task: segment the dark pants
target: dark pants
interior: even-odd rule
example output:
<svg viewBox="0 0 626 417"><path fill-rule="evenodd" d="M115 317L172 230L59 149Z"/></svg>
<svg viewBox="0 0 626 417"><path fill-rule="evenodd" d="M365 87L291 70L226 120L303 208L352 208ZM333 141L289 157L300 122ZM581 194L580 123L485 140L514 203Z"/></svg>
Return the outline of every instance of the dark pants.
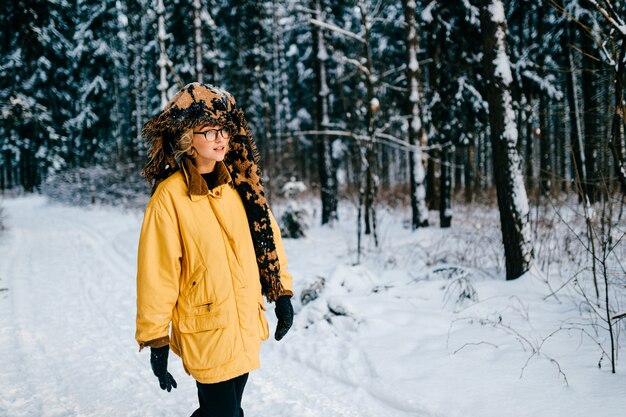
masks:
<svg viewBox="0 0 626 417"><path fill-rule="evenodd" d="M241 401L243 393L248 377L247 373L227 381L211 384L204 384L196 381L200 407L193 413L191 417L244 417L241 407Z"/></svg>

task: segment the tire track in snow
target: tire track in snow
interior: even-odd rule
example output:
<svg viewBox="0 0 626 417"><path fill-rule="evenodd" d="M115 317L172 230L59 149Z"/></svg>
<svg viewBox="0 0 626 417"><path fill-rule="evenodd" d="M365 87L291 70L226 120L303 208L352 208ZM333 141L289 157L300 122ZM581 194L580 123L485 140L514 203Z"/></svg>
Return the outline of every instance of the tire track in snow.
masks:
<svg viewBox="0 0 626 417"><path fill-rule="evenodd" d="M0 281L6 290L0 296L0 317L4 318L0 327L0 360L3 366L0 366L0 381L7 381L7 386L0 391L0 415L9 415L9 411L14 405L23 408L37 408L37 404L32 397L32 386L29 380L19 376L24 374L24 365L21 360L16 360L14 353L23 350L23 341L20 335L18 324L7 319L14 317L15 304L13 284L16 272L13 264L7 262L11 259L15 259L22 249L23 233L19 230L11 229L6 232L0 245L0 251L5 254L0 267Z"/></svg>
<svg viewBox="0 0 626 417"><path fill-rule="evenodd" d="M134 273L126 260L121 258L118 253L110 249L110 243L96 233L94 229L78 220L72 219L60 219L68 227L80 231L81 248L84 253L100 254L89 259L83 260L87 265L89 273L82 276L80 283L83 289L80 293L85 302L92 305L94 309L97 309L98 315L105 319L107 330L112 331L113 334L118 335L118 329L129 322L123 319L120 314L114 314L115 310L119 312L120 302L123 302L124 311L129 310L131 305L130 300L134 285L129 285L134 278ZM111 295L126 293L130 296L125 300L117 299L115 304L111 303ZM110 317L113 313L115 318Z"/></svg>
<svg viewBox="0 0 626 417"><path fill-rule="evenodd" d="M133 324L134 276L127 276L119 257L111 258L114 252L105 240L96 238L95 232L89 229L89 211L47 205L41 197L11 201L7 204L12 232L11 256L3 261L3 275L10 276L9 289L3 308L7 313L2 320L2 349L6 354L2 360L15 365L1 367L7 373L0 383L0 401L10 417L33 416L39 417L129 415L128 386L138 386L138 392L154 393L148 364L141 362L145 371L138 372L138 362L147 356L138 357L131 331L120 331L121 326L131 330Z"/></svg>
<svg viewBox="0 0 626 417"><path fill-rule="evenodd" d="M12 367L8 385L0 391L9 392L14 386L21 391L19 397L8 396L3 402L14 409L9 415L23 416L39 415L43 416L68 415L72 412L70 403L44 409L44 404L48 404L46 390L40 390L41 385L53 386L59 383L59 372L58 361L50 360L51 348L54 344L52 333L63 329L64 315L48 307L46 300L55 296L53 282L57 283L58 278L54 272L58 266L48 258L49 253L44 250L45 245L58 244L39 228L38 220L28 211L29 207L23 199L18 210L9 211L10 244L13 250L3 269L9 280L9 313L3 321L3 328L11 328L7 339L3 339L3 346L8 347L5 358L11 363L20 365ZM43 274L41 267L42 263L50 267ZM47 279L37 279L45 275ZM20 411L15 415L15 408ZM29 399L23 402L24 397Z"/></svg>
<svg viewBox="0 0 626 417"><path fill-rule="evenodd" d="M103 333L95 333L90 336L99 346L100 356L108 359L94 365L94 371L106 375L114 371L119 375L113 382L112 392L125 391L128 385L133 385L138 393L154 394L159 392L156 380L151 373L147 353L137 354L138 348L134 341L135 266L130 261L134 257L126 258L114 245L114 240L105 238L94 226L92 218L73 215L59 218L69 228L77 232L79 251L85 255L83 261L87 266L89 273L80 275L79 283L81 287L80 296L85 311L89 313L91 318L100 323L99 329ZM129 406L126 396L120 396L121 400L114 395L94 408L95 415L106 415L102 410L107 408L104 404L118 404L112 413L122 413L126 415L135 415ZM138 411L138 416L149 415L168 415L164 409L166 405L157 400L158 408L152 411ZM135 252L137 248L127 248ZM165 396L162 400L172 400Z"/></svg>

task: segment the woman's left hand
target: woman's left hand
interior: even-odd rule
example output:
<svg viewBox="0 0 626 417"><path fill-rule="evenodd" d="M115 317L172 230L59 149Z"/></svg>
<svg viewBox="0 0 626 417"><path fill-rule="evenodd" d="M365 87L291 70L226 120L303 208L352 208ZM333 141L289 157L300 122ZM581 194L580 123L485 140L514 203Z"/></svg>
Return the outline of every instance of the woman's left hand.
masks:
<svg viewBox="0 0 626 417"><path fill-rule="evenodd" d="M292 326L294 313L292 305L290 300L292 296L285 295L278 298L275 303L275 313L278 319L278 323L276 328L275 337L277 341L281 340L286 334Z"/></svg>
<svg viewBox="0 0 626 417"><path fill-rule="evenodd" d="M161 389L171 392L172 388L177 388L177 384L172 375L167 370L167 366L169 350L169 344L159 348L151 348L151 355L150 362L154 375L158 378Z"/></svg>

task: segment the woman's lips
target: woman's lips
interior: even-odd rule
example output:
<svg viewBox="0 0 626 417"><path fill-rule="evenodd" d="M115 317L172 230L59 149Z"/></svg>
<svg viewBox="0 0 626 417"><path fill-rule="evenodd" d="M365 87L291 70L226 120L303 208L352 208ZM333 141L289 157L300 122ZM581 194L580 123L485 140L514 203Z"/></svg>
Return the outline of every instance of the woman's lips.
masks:
<svg viewBox="0 0 626 417"><path fill-rule="evenodd" d="M223 146L221 147L214 148L214 151L222 151L226 148Z"/></svg>

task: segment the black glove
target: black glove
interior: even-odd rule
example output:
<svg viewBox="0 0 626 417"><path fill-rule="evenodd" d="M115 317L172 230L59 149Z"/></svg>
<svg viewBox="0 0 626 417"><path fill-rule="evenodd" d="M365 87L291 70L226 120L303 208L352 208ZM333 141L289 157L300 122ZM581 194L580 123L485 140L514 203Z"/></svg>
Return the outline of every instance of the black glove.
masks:
<svg viewBox="0 0 626 417"><path fill-rule="evenodd" d="M293 319L294 313L292 305L290 301L291 297L286 295L278 298L275 303L275 313L278 319L278 323L276 328L275 337L276 340L281 340L286 334L291 327L293 323Z"/></svg>
<svg viewBox="0 0 626 417"><path fill-rule="evenodd" d="M167 365L169 350L169 344L159 348L151 348L151 355L150 362L154 375L158 378L161 389L166 390L170 392L172 388L177 388L177 384L173 377L167 370Z"/></svg>

